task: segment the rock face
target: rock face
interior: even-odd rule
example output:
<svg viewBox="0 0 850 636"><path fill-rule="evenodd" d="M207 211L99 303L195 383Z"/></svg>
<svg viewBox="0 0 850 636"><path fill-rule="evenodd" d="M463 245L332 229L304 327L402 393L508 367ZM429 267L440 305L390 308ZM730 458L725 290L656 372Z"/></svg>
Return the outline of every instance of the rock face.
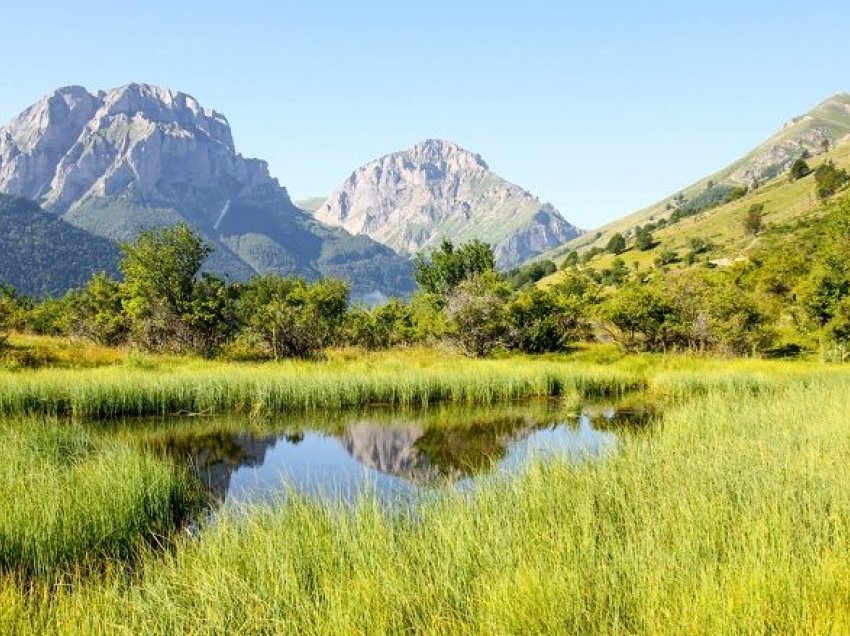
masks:
<svg viewBox="0 0 850 636"><path fill-rule="evenodd" d="M358 168L328 199L315 213L317 219L328 224L340 226L353 233L366 235L402 253L412 254L436 246L443 237L459 243L476 238L492 244L500 267L509 268L577 236L579 232L550 205L541 203L528 192L492 173L482 158L448 141L427 140L408 150L388 155Z"/></svg>
<svg viewBox="0 0 850 636"><path fill-rule="evenodd" d="M310 278L329 275L350 279L359 292L405 293L410 286L410 264L390 250L363 237L353 237L342 229L326 227L292 204L286 190L269 173L266 163L238 155L226 117L203 107L191 96L164 88L142 84L133 84L93 95L80 86L63 88L37 102L0 130L0 191L32 199L76 226L116 241L131 238L140 228L186 221L204 234L217 248L210 262L211 269L238 279L257 273L297 274Z"/></svg>

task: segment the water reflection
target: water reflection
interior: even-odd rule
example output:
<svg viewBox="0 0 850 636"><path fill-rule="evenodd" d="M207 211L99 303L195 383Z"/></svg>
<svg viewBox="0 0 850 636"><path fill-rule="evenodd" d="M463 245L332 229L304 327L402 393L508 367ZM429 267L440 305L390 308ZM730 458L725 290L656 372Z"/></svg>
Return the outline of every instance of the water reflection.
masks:
<svg viewBox="0 0 850 636"><path fill-rule="evenodd" d="M578 414L565 414L562 405L551 403L544 406L463 411L441 410L436 412L336 414L325 421L315 416L265 424L260 430L244 429L232 421L187 424L171 421L144 433L145 444L189 463L214 498L227 505L271 500L284 496L291 489L306 496L351 500L367 489L382 498L394 499L454 483L465 488L484 476L518 471L531 457L564 457L577 461L599 457L616 448L621 438L617 427L644 425L653 415L649 409L618 409L611 406L588 406Z"/></svg>

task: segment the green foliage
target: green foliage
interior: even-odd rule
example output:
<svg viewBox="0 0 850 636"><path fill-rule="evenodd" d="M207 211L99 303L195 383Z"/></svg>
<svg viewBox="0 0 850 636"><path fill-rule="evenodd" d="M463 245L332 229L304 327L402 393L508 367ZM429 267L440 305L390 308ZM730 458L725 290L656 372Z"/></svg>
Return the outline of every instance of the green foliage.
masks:
<svg viewBox="0 0 850 636"><path fill-rule="evenodd" d="M801 157L794 162L791 167L789 173L789 181L796 181L809 175L812 171L805 159Z"/></svg>
<svg viewBox="0 0 850 636"><path fill-rule="evenodd" d="M446 309L453 339L457 342L467 355L485 357L500 347L505 346L509 327L509 316L506 305L510 295L510 289L493 271L464 281L457 286L448 299Z"/></svg>
<svg viewBox="0 0 850 636"><path fill-rule="evenodd" d="M536 261L510 271L507 275L508 281L517 289L521 289L532 285L543 278L556 272L558 268L553 261L544 259Z"/></svg>
<svg viewBox="0 0 850 636"><path fill-rule="evenodd" d="M831 160L822 164L815 170L816 192L818 196L821 200L828 199L834 195L847 184L850 179L846 170L836 168Z"/></svg>
<svg viewBox="0 0 850 636"><path fill-rule="evenodd" d="M605 300L597 309L597 314L609 335L627 351L654 350L665 350L674 343L671 337L672 326L675 321L673 306L663 289L656 285L634 284L622 289Z"/></svg>
<svg viewBox="0 0 850 636"><path fill-rule="evenodd" d="M410 345L420 340L422 332L418 327L417 321L411 305L394 299L386 304L376 307L370 311L363 308L353 308L346 317L345 333L345 342L371 350L377 350Z"/></svg>
<svg viewBox="0 0 850 636"><path fill-rule="evenodd" d="M713 183L702 192L687 201L682 193L678 194L675 198L672 206L673 210L669 218L669 223L676 223L681 220L695 215L706 210L719 206L725 202L734 189L732 186Z"/></svg>
<svg viewBox="0 0 850 636"><path fill-rule="evenodd" d="M584 334L584 317L573 300L559 288L544 291L538 288L530 288L519 293L513 297L508 309L508 321L509 325L508 346L512 349L523 353L536 354L563 351Z"/></svg>
<svg viewBox="0 0 850 636"><path fill-rule="evenodd" d="M679 255L675 250L665 249L658 253L654 260L655 265L658 267L663 267L675 263L679 261Z"/></svg>
<svg viewBox="0 0 850 636"><path fill-rule="evenodd" d="M566 269L568 268L577 266L579 262L579 253L575 250L571 250L567 255L564 260L562 264L562 269Z"/></svg>
<svg viewBox="0 0 850 636"><path fill-rule="evenodd" d="M96 274L83 289L69 296L72 314L70 331L74 334L87 338L101 345L112 346L126 342L130 332L130 320L124 310L125 294L122 285L105 274Z"/></svg>
<svg viewBox="0 0 850 636"><path fill-rule="evenodd" d="M635 245L638 250L643 251L651 250L655 245L655 241L650 228L646 227L640 227L636 229L635 238Z"/></svg>
<svg viewBox="0 0 850 636"><path fill-rule="evenodd" d="M445 295L451 293L459 284L468 279L495 270L495 260L490 246L475 239L456 248L450 240L443 240L439 248L432 251L427 255L419 255L414 259L415 278L421 289L428 293Z"/></svg>
<svg viewBox="0 0 850 636"><path fill-rule="evenodd" d="M120 253L117 245L106 239L94 235L71 225L54 214L45 212L35 203L21 198L0 194L0 283L13 286L21 294L35 297L58 296L70 289L82 286L95 272L103 271L117 276Z"/></svg>
<svg viewBox="0 0 850 636"><path fill-rule="evenodd" d="M676 344L682 348L701 351L713 351L726 355L749 355L764 350L772 343L773 334L769 327L769 318L752 297L739 287L729 272L708 270L691 270L680 273L667 283L670 303L674 310L674 317L669 321L674 325L672 330Z"/></svg>
<svg viewBox="0 0 850 636"><path fill-rule="evenodd" d="M603 284L610 285L618 287L625 283L629 275L629 271L625 263L621 258L618 257L613 259L610 267L605 269L600 272L599 279Z"/></svg>
<svg viewBox="0 0 850 636"><path fill-rule="evenodd" d="M11 287L0 286L0 352L5 348L8 337L8 333L11 327L14 316L17 309L17 304L14 291Z"/></svg>
<svg viewBox="0 0 850 636"><path fill-rule="evenodd" d="M196 336L192 332L191 317L196 281L202 266L212 250L186 223L167 228L148 229L141 232L134 241L122 244L123 259L120 266L124 277L123 289L125 297L123 306L127 316L134 341L150 351L191 351Z"/></svg>
<svg viewBox="0 0 850 636"><path fill-rule="evenodd" d="M622 253L626 250L626 241L622 234L616 232L609 240L606 246L606 251L612 254L618 255Z"/></svg>
<svg viewBox="0 0 850 636"><path fill-rule="evenodd" d="M323 280L310 284L301 279L287 278L268 275L254 278L241 289L238 302L238 315L245 328L258 336L264 344L268 355L274 358L315 356L322 348L334 343L344 321L348 298L348 286L340 281Z"/></svg>
<svg viewBox="0 0 850 636"><path fill-rule="evenodd" d="M744 227L746 234L760 234L764 228L763 216L764 204L760 203L752 205L748 210L743 222Z"/></svg>
<svg viewBox="0 0 850 636"><path fill-rule="evenodd" d="M728 203L742 198L748 193L749 189L745 186L736 186L728 192L723 200L723 203Z"/></svg>
<svg viewBox="0 0 850 636"><path fill-rule="evenodd" d="M186 349L206 356L212 355L231 339L237 329L236 304L236 291L219 278L205 272L193 285L190 298L181 317L181 324L185 327Z"/></svg>
<svg viewBox="0 0 850 636"><path fill-rule="evenodd" d="M715 248L714 244L710 241L701 237L693 237L688 241L689 249L684 258L686 264L691 265L695 263L699 257L711 251Z"/></svg>
<svg viewBox="0 0 850 636"><path fill-rule="evenodd" d="M16 330L29 332L33 334L57 336L69 333L71 328L72 315L71 300L74 292L72 292L61 298L47 298L38 302L28 298L18 300L18 309L15 315L15 326Z"/></svg>
<svg viewBox="0 0 850 636"><path fill-rule="evenodd" d="M583 265L587 265L591 261L597 256L606 252L606 250L598 246L594 246L594 247L588 250L581 255L579 259L579 264Z"/></svg>

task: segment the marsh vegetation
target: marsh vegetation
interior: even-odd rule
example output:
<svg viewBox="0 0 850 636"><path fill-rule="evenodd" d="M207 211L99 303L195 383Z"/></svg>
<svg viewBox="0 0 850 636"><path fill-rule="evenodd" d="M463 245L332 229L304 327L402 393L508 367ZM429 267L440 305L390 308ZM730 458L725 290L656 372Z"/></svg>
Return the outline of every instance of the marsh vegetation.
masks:
<svg viewBox="0 0 850 636"><path fill-rule="evenodd" d="M843 366L818 363L618 354L614 349L593 348L550 359L473 360L424 350L363 356L331 351L326 360L259 365L130 356L93 369L56 369L7 373L1 378L4 397L0 599L2 629L9 633L125 631L129 633L233 632L613 633L797 632L832 633L848 628L850 511L846 401L850 374ZM289 444L317 435L338 444L365 420L373 442L384 427L412 438L410 446L389 444L415 457L396 478L414 485L416 470L428 475L407 505L388 505L379 488L365 487L333 506L328 491L292 488L298 479L278 479L270 490L217 509L215 522L181 530L211 485L199 478L200 456L241 465L257 439ZM505 472L497 468L524 428L574 419L599 398L654 407L648 422L636 429L609 423L617 442L608 453L533 455ZM483 475L472 488L456 486L472 475ZM127 419L127 415L158 413L156 419Z"/></svg>

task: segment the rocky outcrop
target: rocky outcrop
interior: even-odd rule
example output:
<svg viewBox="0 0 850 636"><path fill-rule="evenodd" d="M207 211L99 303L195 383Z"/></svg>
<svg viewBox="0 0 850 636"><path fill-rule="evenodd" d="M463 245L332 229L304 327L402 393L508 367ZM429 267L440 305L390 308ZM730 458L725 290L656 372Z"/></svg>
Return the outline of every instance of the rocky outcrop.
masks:
<svg viewBox="0 0 850 636"><path fill-rule="evenodd" d="M129 239L142 227L188 222L216 246L211 268L237 279L257 273L297 274L312 279L326 274L348 278L358 292L406 293L411 287L410 264L389 249L362 237L354 237L342 229L324 226L292 203L285 189L269 173L266 162L242 157L236 151L229 124L221 113L202 107L194 97L165 88L143 84L133 84L93 95L81 87L62 88L33 105L0 130L0 192L28 197L82 229L115 240Z"/></svg>
<svg viewBox="0 0 850 636"><path fill-rule="evenodd" d="M314 215L324 223L340 226L355 234L364 234L402 253L412 254L436 246L444 237L459 243L476 238L491 243L501 268L513 267L578 235L578 230L564 219L551 205L543 204L528 192L493 173L482 158L451 142L439 140L427 140L406 151L391 154L360 167L335 190Z"/></svg>
<svg viewBox="0 0 850 636"><path fill-rule="evenodd" d="M840 93L829 98L804 115L795 118L785 123L780 131L762 144L729 169L727 178L733 182L744 185L756 184L772 178L788 170L793 163L802 156L814 156L820 154L841 143L850 132L850 94Z"/></svg>

